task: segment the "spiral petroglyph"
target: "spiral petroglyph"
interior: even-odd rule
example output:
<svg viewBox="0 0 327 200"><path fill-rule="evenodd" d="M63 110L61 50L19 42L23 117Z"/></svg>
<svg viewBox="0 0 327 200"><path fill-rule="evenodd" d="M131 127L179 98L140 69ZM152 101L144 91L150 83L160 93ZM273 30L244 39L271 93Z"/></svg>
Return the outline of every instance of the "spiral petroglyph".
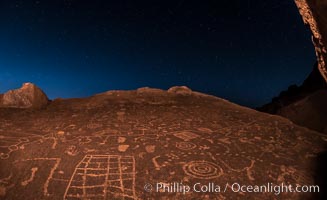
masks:
<svg viewBox="0 0 327 200"><path fill-rule="evenodd" d="M219 166L214 163L206 161L191 161L183 166L183 169L186 174L194 178L203 179L213 179L219 177L223 174L223 170Z"/></svg>

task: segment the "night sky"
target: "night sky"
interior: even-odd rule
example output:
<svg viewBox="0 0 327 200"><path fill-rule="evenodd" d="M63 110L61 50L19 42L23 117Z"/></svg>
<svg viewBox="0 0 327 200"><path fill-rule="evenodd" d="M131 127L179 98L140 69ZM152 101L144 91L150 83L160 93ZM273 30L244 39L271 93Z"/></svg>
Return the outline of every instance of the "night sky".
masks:
<svg viewBox="0 0 327 200"><path fill-rule="evenodd" d="M102 1L58 0L54 1L50 0L29 1L1 0L0 8L0 94L7 90L20 87L23 82L33 82L43 89L51 99L59 97L83 97L114 89L134 89L146 86L166 89L175 85L186 85L195 90L215 95L243 105L254 107L268 102L291 84L300 84L310 72L316 60L309 30L304 26L293 0L219 0L203 1L180 0L168 1L110 0Z"/></svg>

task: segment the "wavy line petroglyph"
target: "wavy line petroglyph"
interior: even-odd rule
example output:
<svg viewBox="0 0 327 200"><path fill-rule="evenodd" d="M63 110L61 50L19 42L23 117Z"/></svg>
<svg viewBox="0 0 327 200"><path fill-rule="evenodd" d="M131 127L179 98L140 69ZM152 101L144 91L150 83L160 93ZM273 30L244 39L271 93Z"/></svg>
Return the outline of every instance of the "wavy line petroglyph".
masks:
<svg viewBox="0 0 327 200"><path fill-rule="evenodd" d="M47 167L51 166L50 169L49 173L43 185L43 195L46 196L50 196L48 189L50 183L53 177L55 170L57 170L58 167L61 161L61 158L30 158L32 159L27 159L17 160L14 162L12 163L14 164L22 162L28 162L32 163L40 161L53 162L53 166L49 165L48 163ZM25 187L28 183L32 182L35 176L35 173L41 168L39 167L35 167L31 169L31 171L32 173L30 178L29 179L22 182L21 184ZM45 167L47 166L43 166L41 167Z"/></svg>
<svg viewBox="0 0 327 200"><path fill-rule="evenodd" d="M33 167L31 170L31 174L29 178L29 179L26 180L20 183L22 184L20 185L25 186L29 184L29 183L33 181L36 171L37 173L38 168L37 167Z"/></svg>

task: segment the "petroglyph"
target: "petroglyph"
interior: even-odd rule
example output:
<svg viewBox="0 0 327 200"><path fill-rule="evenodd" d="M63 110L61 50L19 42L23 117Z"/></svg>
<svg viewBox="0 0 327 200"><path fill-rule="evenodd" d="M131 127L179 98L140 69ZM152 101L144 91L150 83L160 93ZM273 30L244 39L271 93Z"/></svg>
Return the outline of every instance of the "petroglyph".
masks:
<svg viewBox="0 0 327 200"><path fill-rule="evenodd" d="M129 145L119 145L118 147L118 151L121 152L125 152L129 147Z"/></svg>
<svg viewBox="0 0 327 200"><path fill-rule="evenodd" d="M25 186L29 183L35 179L35 175L36 171L41 170L43 170L39 168L41 167L49 169L49 174L46 179L43 185L43 194L44 196L48 196L50 195L48 191L49 184L51 181L53 177L55 170L57 170L58 167L61 161L61 158L30 158L32 159L28 159L18 160L12 163L29 162L35 165L39 162L41 163L46 162L53 163L53 165L54 166L50 167L51 165L50 164L44 165L40 165L42 166L32 168L31 171L32 173L30 179L26 180L21 183L24 187ZM43 178L45 177L40 177ZM48 167L45 167L46 166Z"/></svg>
<svg viewBox="0 0 327 200"><path fill-rule="evenodd" d="M188 151L193 149L197 147L196 146L194 143L188 142L176 142L176 147L181 150Z"/></svg>
<svg viewBox="0 0 327 200"><path fill-rule="evenodd" d="M24 150L26 145L34 144L38 143L42 143L47 140L53 140L54 142L52 146L50 147L54 149L56 147L57 143L56 137L54 137L52 133L47 134L42 136L34 134L24 134L29 136L25 137L21 137L23 138L8 136L3 136L3 138L0 142L0 151L6 149L9 151L5 152L0 152L0 159L8 159L13 152L20 150Z"/></svg>
<svg viewBox="0 0 327 200"><path fill-rule="evenodd" d="M154 165L156 170L160 170L161 166L158 164L157 159L161 157L160 156L156 156L152 158L152 161Z"/></svg>
<svg viewBox="0 0 327 200"><path fill-rule="evenodd" d="M29 178L29 179L26 180L20 183L22 184L20 185L25 186L29 184L29 183L33 181L36 171L37 173L38 168L37 167L33 167L31 170L31 174Z"/></svg>
<svg viewBox="0 0 327 200"><path fill-rule="evenodd" d="M144 156L148 153L144 152L140 152L138 155L139 158L144 159Z"/></svg>
<svg viewBox="0 0 327 200"><path fill-rule="evenodd" d="M184 173L191 177L201 179L213 179L219 177L223 174L223 169L214 163L206 161L193 161L189 162L183 166Z"/></svg>
<svg viewBox="0 0 327 200"><path fill-rule="evenodd" d="M94 149L86 148L85 147L83 152L87 154L96 152L99 150Z"/></svg>
<svg viewBox="0 0 327 200"><path fill-rule="evenodd" d="M304 185L313 184L313 182L312 177L311 177L306 173L302 171L300 171L295 168L291 166L287 166L281 165L280 168L280 172L278 175L277 180L279 183L286 182L290 181L290 178L295 179L297 184Z"/></svg>
<svg viewBox="0 0 327 200"><path fill-rule="evenodd" d="M246 167L247 176L250 181L254 181L255 179L252 174L252 169L254 166L255 161L253 160L251 160L251 165L248 167Z"/></svg>
<svg viewBox="0 0 327 200"><path fill-rule="evenodd" d="M7 177L0 179L0 183L3 184L8 184L13 175L11 172L10 175Z"/></svg>
<svg viewBox="0 0 327 200"><path fill-rule="evenodd" d="M78 148L74 145L72 145L68 147L65 151L65 153L71 156L75 156L80 152L76 149Z"/></svg>
<svg viewBox="0 0 327 200"><path fill-rule="evenodd" d="M231 144L230 139L228 138L221 138L219 139L218 140L218 141L226 144Z"/></svg>
<svg viewBox="0 0 327 200"><path fill-rule="evenodd" d="M92 141L91 137L87 136L85 137L81 137L78 139L79 143L79 145L82 145L87 144L91 142L92 142Z"/></svg>
<svg viewBox="0 0 327 200"><path fill-rule="evenodd" d="M210 149L210 147L206 145L201 145L201 147L200 145L198 149L201 150L206 150Z"/></svg>
<svg viewBox="0 0 327 200"><path fill-rule="evenodd" d="M109 137L110 136L104 136L104 139L103 138L103 136L96 136L99 137L103 140L101 142L99 142L99 145L105 145Z"/></svg>
<svg viewBox="0 0 327 200"><path fill-rule="evenodd" d="M8 159L9 158L9 154L8 153L4 154L6 153L0 153L0 158L4 160L4 159Z"/></svg>
<svg viewBox="0 0 327 200"><path fill-rule="evenodd" d="M126 112L117 112L116 115L117 113L117 117L119 121L124 122L125 116L124 117L125 113Z"/></svg>
<svg viewBox="0 0 327 200"><path fill-rule="evenodd" d="M179 138L185 141L188 141L196 138L200 136L190 131L180 131L182 132L178 132L173 134L174 136Z"/></svg>
<svg viewBox="0 0 327 200"><path fill-rule="evenodd" d="M155 147L157 146L153 145L146 145L145 148L147 153L154 153L155 151Z"/></svg>
<svg viewBox="0 0 327 200"><path fill-rule="evenodd" d="M205 133L211 134L214 132L212 130L208 128L201 127L196 129L199 131Z"/></svg>
<svg viewBox="0 0 327 200"><path fill-rule="evenodd" d="M177 159L179 159L179 156L174 153L167 153L169 154L165 154L168 158Z"/></svg>
<svg viewBox="0 0 327 200"><path fill-rule="evenodd" d="M80 163L76 167L65 192L64 199L105 199L136 199L135 188L135 160L133 156L104 155L86 155Z"/></svg>
<svg viewBox="0 0 327 200"><path fill-rule="evenodd" d="M99 123L94 123L92 122L87 124L87 128L93 130L94 129L101 128L103 125Z"/></svg>
<svg viewBox="0 0 327 200"><path fill-rule="evenodd" d="M10 175L7 177L0 179L0 197L3 196L5 196L7 192L7 190L15 186L13 185L15 184L10 184L10 181L13 176L13 175L11 172Z"/></svg>
<svg viewBox="0 0 327 200"><path fill-rule="evenodd" d="M118 139L118 143L124 143L126 141L126 137L118 137L117 141Z"/></svg>
<svg viewBox="0 0 327 200"><path fill-rule="evenodd" d="M59 138L64 136L65 135L65 131L58 131L57 134L58 139Z"/></svg>
<svg viewBox="0 0 327 200"><path fill-rule="evenodd" d="M207 156L208 154L212 160L216 161L217 160L213 154L211 152L207 152Z"/></svg>
<svg viewBox="0 0 327 200"><path fill-rule="evenodd" d="M54 137L53 138L53 144L51 148L54 149L56 149L56 147L58 143L58 139Z"/></svg>

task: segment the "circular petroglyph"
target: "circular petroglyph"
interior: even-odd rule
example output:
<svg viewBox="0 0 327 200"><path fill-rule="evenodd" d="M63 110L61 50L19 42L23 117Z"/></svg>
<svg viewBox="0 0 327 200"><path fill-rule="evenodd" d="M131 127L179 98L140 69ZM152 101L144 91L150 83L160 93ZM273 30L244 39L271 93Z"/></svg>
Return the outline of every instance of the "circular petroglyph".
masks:
<svg viewBox="0 0 327 200"><path fill-rule="evenodd" d="M219 177L223 174L223 172L222 168L221 168L214 163L206 161L191 161L183 166L183 169L186 174L191 177L201 179L213 179Z"/></svg>
<svg viewBox="0 0 327 200"><path fill-rule="evenodd" d="M12 145L7 148L11 151L14 151L18 150L18 146L16 145Z"/></svg>
<svg viewBox="0 0 327 200"><path fill-rule="evenodd" d="M0 158L3 159L8 159L9 158L9 154L0 153Z"/></svg>
<svg viewBox="0 0 327 200"><path fill-rule="evenodd" d="M21 138L20 137L19 142L29 142L29 139L27 138Z"/></svg>
<svg viewBox="0 0 327 200"><path fill-rule="evenodd" d="M177 148L181 150L191 150L195 148L197 146L193 143L189 142L177 142L176 145Z"/></svg>

